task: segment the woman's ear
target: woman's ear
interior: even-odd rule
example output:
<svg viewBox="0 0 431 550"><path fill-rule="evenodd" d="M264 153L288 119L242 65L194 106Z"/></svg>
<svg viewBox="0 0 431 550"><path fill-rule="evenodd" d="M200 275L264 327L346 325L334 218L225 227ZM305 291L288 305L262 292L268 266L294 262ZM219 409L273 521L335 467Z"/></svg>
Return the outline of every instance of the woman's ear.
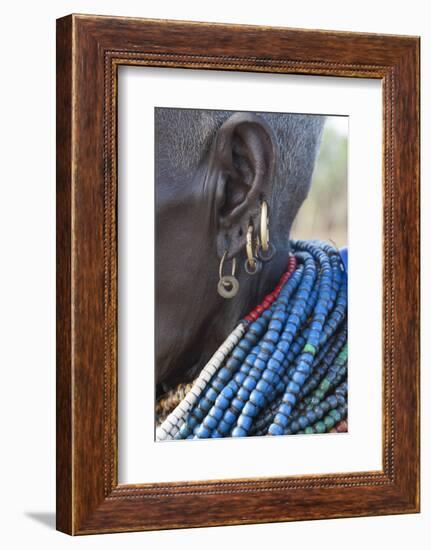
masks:
<svg viewBox="0 0 431 550"><path fill-rule="evenodd" d="M259 222L261 200L270 196L277 151L273 132L263 118L250 113L236 113L223 123L216 136L213 146L213 156L211 164L212 178L216 183L215 190L214 213L217 224L217 252L220 258L227 249L229 258L235 256L244 245L248 226L252 222L256 228Z"/></svg>

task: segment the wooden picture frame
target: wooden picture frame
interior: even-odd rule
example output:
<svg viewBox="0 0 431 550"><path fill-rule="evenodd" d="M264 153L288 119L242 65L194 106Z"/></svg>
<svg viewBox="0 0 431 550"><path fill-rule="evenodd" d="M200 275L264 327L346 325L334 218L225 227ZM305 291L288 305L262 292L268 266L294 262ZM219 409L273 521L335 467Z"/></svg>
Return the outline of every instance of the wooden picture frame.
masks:
<svg viewBox="0 0 431 550"><path fill-rule="evenodd" d="M72 15L57 20L57 529L69 534L79 534L254 523L419 512L419 38L415 37L124 18ZM116 239L117 155L117 68L124 64L157 67L172 67L381 79L383 86L384 169L383 178L384 209L383 324L383 470L377 471L269 478L133 485L118 485L117 464L117 243Z"/></svg>

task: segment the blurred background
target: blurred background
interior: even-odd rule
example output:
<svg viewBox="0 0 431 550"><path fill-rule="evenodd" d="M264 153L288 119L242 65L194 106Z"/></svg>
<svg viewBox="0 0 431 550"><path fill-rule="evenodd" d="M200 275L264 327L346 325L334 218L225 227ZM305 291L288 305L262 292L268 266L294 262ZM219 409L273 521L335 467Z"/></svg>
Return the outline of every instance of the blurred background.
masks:
<svg viewBox="0 0 431 550"><path fill-rule="evenodd" d="M327 116L323 132L320 150L317 158L310 191L296 218L292 227L291 238L296 239L318 239L331 242L339 248L347 245L347 156L348 116Z"/></svg>

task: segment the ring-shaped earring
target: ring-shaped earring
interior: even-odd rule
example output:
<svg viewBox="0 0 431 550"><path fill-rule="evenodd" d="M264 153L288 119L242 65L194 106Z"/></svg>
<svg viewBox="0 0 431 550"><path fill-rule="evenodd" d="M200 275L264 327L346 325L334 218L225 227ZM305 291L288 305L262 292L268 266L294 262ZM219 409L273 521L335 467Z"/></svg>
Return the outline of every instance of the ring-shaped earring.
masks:
<svg viewBox="0 0 431 550"><path fill-rule="evenodd" d="M269 227L268 206L266 201L262 201L261 208L260 231L260 246L259 250L257 254L258 258L263 262L269 262L274 256L276 252L276 248L269 240Z"/></svg>
<svg viewBox="0 0 431 550"><path fill-rule="evenodd" d="M263 251L263 248L259 249L258 256L259 259L263 262L269 262L274 256L276 252L276 248L270 241L268 244L268 251L266 252Z"/></svg>
<svg viewBox="0 0 431 550"><path fill-rule="evenodd" d="M260 239L262 250L267 253L269 246L269 227L268 210L268 206L266 201L262 201L261 206L260 232Z"/></svg>
<svg viewBox="0 0 431 550"><path fill-rule="evenodd" d="M255 257L253 247L253 225L249 224L246 237L246 250L247 258L245 262L245 270L248 274L253 275L259 272L261 268L261 262Z"/></svg>
<svg viewBox="0 0 431 550"><path fill-rule="evenodd" d="M232 275L223 275L223 267L225 259L227 255L228 251L226 250L223 255L220 262L219 269L219 281L217 286L217 290L220 296L226 299L230 299L234 297L238 292L239 288L239 281L235 278L236 264L236 258L233 258L232 263Z"/></svg>
<svg viewBox="0 0 431 550"><path fill-rule="evenodd" d="M254 259L254 263L250 265L248 260L249 259L245 260L244 268L247 274L252 275L254 275L260 271L262 266L262 262L260 260Z"/></svg>

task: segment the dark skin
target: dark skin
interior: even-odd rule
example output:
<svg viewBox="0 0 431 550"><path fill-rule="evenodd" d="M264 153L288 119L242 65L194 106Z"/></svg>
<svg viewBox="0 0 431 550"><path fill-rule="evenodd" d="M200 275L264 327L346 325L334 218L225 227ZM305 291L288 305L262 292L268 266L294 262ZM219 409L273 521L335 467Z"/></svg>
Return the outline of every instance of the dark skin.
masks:
<svg viewBox="0 0 431 550"><path fill-rule="evenodd" d="M156 382L158 396L177 384L193 379L237 324L239 320L258 304L266 294L274 288L286 267L289 253L286 235L281 240L271 233L271 242L285 242L284 246L277 246L276 256L256 275L248 275L244 269L247 226L260 227L261 199L270 200L274 173L277 161L277 148L272 130L262 118L250 113L235 113L225 121L218 131L208 152L193 176L186 182L175 181L175 174L170 182L157 182L156 203ZM239 292L233 299L224 299L217 292L219 265L225 251L227 251L224 273L231 275L233 257L237 262L236 276L239 282ZM286 218L286 228L290 228L292 220Z"/></svg>

